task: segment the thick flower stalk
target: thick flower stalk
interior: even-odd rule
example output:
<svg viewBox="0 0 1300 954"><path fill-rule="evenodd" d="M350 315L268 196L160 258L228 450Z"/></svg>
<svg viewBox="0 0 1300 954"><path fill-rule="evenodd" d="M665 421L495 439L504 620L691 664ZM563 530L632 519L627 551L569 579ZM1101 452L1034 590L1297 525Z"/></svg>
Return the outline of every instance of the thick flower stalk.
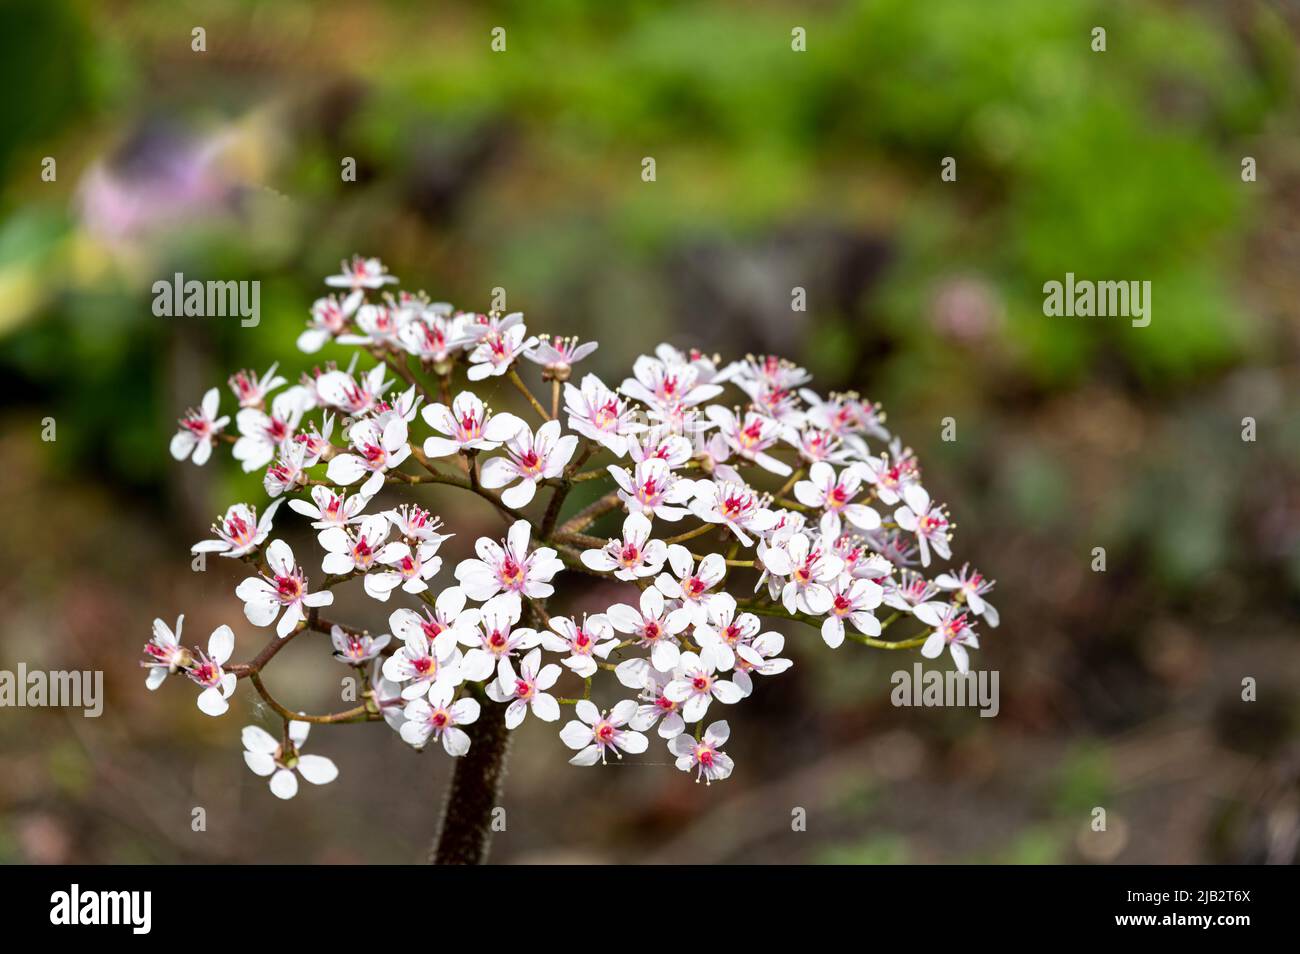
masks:
<svg viewBox="0 0 1300 954"><path fill-rule="evenodd" d="M299 752L311 724L382 721L414 748L439 747L458 762L433 858L453 862L482 861L510 733L529 718L553 725L572 765L594 766L646 752L654 734L681 769L710 784L733 774L725 712L792 665L770 619L799 621L834 650L846 642L937 657L946 650L963 673L977 644L976 618L996 627L998 614L985 598L994 584L966 566L926 577L936 558L948 560L953 524L925 489L915 455L888 432L880 407L852 393L819 396L804 369L772 356L728 362L661 343L616 386L573 370L597 345L529 333L521 314L463 313L415 294L374 293L395 281L377 260L357 258L326 282L341 292L317 301L297 346L310 354L331 343L360 349L344 369L330 362L291 385L275 373L240 372L229 380L238 405L231 435L215 387L182 419L170 451L201 466L223 441L246 470L263 469L269 504L233 503L193 549L245 562L250 574L234 589L250 626L273 630L248 662L232 663L235 633L223 624L201 651L157 619L145 652L150 690L174 672L199 685L198 708L215 717L227 712L238 681L246 681L283 723L279 739L257 726L243 729L246 762L282 799L295 796L297 775L321 785L338 775L329 758ZM337 661L356 670L363 689L356 707L315 715L294 711L270 693L266 671L283 645L309 631L324 634ZM475 541L474 556L444 570L440 549L453 530L430 510L453 492L480 497L502 517L501 531ZM385 607L380 632L326 617L335 589L352 582ZM320 554L296 554L274 532L283 499L315 532ZM473 386L500 377L521 393L520 415L490 409ZM599 487L583 507L568 505L577 485ZM591 607L592 578L616 598ZM920 627L896 638L892 629L911 620ZM605 516L613 532L592 533Z"/></svg>

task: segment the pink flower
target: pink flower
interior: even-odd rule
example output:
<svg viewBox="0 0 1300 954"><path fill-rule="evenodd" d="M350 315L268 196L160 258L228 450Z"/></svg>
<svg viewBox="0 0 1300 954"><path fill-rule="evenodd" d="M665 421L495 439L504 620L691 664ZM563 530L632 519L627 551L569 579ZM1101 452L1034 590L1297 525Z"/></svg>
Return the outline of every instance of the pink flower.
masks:
<svg viewBox="0 0 1300 954"><path fill-rule="evenodd" d="M218 389L214 387L205 392L199 410L189 409L179 421L179 429L170 442L170 454L179 461L189 458L195 464L200 466L207 462L220 432L229 422L229 416L217 417L220 399Z"/></svg>
<svg viewBox="0 0 1300 954"><path fill-rule="evenodd" d="M263 486L270 497L278 497L287 492L293 492L307 483L306 464L307 448L305 444L295 442L286 445L281 451L275 462L267 470L263 478Z"/></svg>
<svg viewBox="0 0 1300 954"><path fill-rule="evenodd" d="M422 412L424 420L435 430L445 436L426 438L423 449L426 456L433 458L448 456L459 452L493 450L526 428L524 421L510 413L489 414L482 401L470 391L462 391L454 399L450 408L440 403L427 406Z"/></svg>
<svg viewBox="0 0 1300 954"><path fill-rule="evenodd" d="M718 780L724 780L731 775L735 765L731 758L720 750L729 737L729 727L726 721L717 721L708 726L701 742L685 734L677 735L668 742L669 751L676 757L677 769L688 772L696 770L697 782L703 779L707 785Z"/></svg>
<svg viewBox="0 0 1300 954"><path fill-rule="evenodd" d="M466 375L472 382L504 374L522 353L532 348L538 341L535 337L526 337L526 328L521 322L497 331L487 333L474 347L469 356L470 365Z"/></svg>
<svg viewBox="0 0 1300 954"><path fill-rule="evenodd" d="M410 449L407 440L407 424L400 418L393 418L382 428L375 422L367 420L355 423L348 434L354 453L338 454L329 461L327 477L336 484L347 486L370 474L360 488L361 493L371 497L382 488L388 471L399 467L409 455Z"/></svg>
<svg viewBox="0 0 1300 954"><path fill-rule="evenodd" d="M370 498L363 494L348 495L344 493L336 493L328 487L318 485L311 488L311 502L299 499L290 499L289 504L290 508L299 513L312 519L312 527L318 530L324 530L332 527L343 528L360 520L359 514L369 502Z"/></svg>
<svg viewBox="0 0 1300 954"><path fill-rule="evenodd" d="M190 551L195 553L214 552L226 557L241 557L257 549L269 534L273 517L282 501L274 500L258 520L255 507L242 503L235 504L228 508L224 516L218 518L211 528L217 539L202 541L193 545Z"/></svg>
<svg viewBox="0 0 1300 954"><path fill-rule="evenodd" d="M408 683L401 691L402 697L409 700L425 694L429 686L437 680L453 686L460 684L463 679L462 658L457 644L459 638L468 636L479 618L477 611L471 611L461 620L454 619L460 612L456 607L457 603L463 607L463 594L453 588L443 592L438 601L442 605L447 594L454 593L438 611L437 616L422 618L411 609L396 610L390 618L390 625L403 643L383 664L383 676L395 683Z"/></svg>
<svg viewBox="0 0 1300 954"><path fill-rule="evenodd" d="M209 640L207 654L197 651L186 674L194 682L203 688L197 699L197 706L203 713L214 717L225 713L229 707L227 700L233 694L237 681L236 674L226 672L221 668L233 653L234 635L229 626L221 625L212 632Z"/></svg>
<svg viewBox="0 0 1300 954"><path fill-rule="evenodd" d="M313 304L311 310L311 318L306 329L299 336L296 343L298 348L305 353L314 353L320 350L324 345L344 332L347 328L349 320L363 300L363 294L360 290L351 292L340 304L335 295L319 298Z"/></svg>
<svg viewBox="0 0 1300 954"><path fill-rule="evenodd" d="M601 711L591 701L584 699L577 703L575 710L578 719L569 721L559 735L570 749L580 750L569 760L570 764L585 766L604 763L609 752L621 759L623 753L640 754L648 749L648 741L643 734L625 727L638 711L634 700L623 700L607 713Z"/></svg>
<svg viewBox="0 0 1300 954"><path fill-rule="evenodd" d="M540 547L529 553L528 549L531 527L527 521L521 519L511 526L506 538L501 544L481 536L474 546L479 559L465 559L456 567L455 576L471 599L484 601L503 591L537 599L548 597L554 592L550 580L564 567L553 548Z"/></svg>
<svg viewBox="0 0 1300 954"><path fill-rule="evenodd" d="M843 577L831 587L832 602L821 628L823 639L830 648L837 648L845 639L845 621L850 622L859 632L871 637L880 636L881 625L872 612L882 602L882 588L870 580Z"/></svg>
<svg viewBox="0 0 1300 954"><path fill-rule="evenodd" d="M400 536L413 543L440 544L454 535L437 533L442 525L441 519L433 516L421 507L414 504L404 504L395 509L383 512L389 523Z"/></svg>
<svg viewBox="0 0 1300 954"><path fill-rule="evenodd" d="M700 368L684 362L679 353L676 360L671 362L644 355L637 358L633 366L633 377L624 380L620 389L626 395L645 404L655 419L669 421L679 419L684 409L696 406L715 397L722 392L722 386L700 382Z"/></svg>
<svg viewBox="0 0 1300 954"><path fill-rule="evenodd" d="M367 634L348 631L336 624L331 627L330 635L335 657L338 661L355 666L360 666L377 657L391 641L391 635L384 634L377 638L372 637Z"/></svg>
<svg viewBox="0 0 1300 954"><path fill-rule="evenodd" d="M695 496L690 506L692 512L700 519L706 522L720 524L728 528L745 547L753 545L750 533L762 533L772 528L777 520L776 515L764 506L764 499L755 491L742 482L700 480L695 482Z"/></svg>
<svg viewBox="0 0 1300 954"><path fill-rule="evenodd" d="M272 414L268 415L257 407L241 408L236 417L236 423L241 435L235 444L232 452L235 459L241 461L244 472L250 473L267 465L293 438L303 413L301 389L295 387L276 396L272 404Z"/></svg>
<svg viewBox="0 0 1300 954"><path fill-rule="evenodd" d="M368 572L377 561L379 552L389 534L389 525L385 516L377 514L365 517L356 531L343 526L331 526L321 531L317 540L327 553L322 562L322 572L335 576L346 576L356 572Z"/></svg>
<svg viewBox="0 0 1300 954"><path fill-rule="evenodd" d="M156 618L153 623L153 634L151 640L143 647L146 658L140 664L147 669L146 686L149 690L156 690L170 674L187 669L193 663L193 657L189 650L180 645L180 637L184 618L183 614L177 618L175 633L160 619Z"/></svg>
<svg viewBox="0 0 1300 954"><path fill-rule="evenodd" d="M624 521L622 539L611 539L603 548L585 550L580 554L583 564L598 572L612 572L618 579L633 580L654 575L661 570L667 555L667 546L662 540L650 540L651 522L642 513L632 513Z"/></svg>
<svg viewBox="0 0 1300 954"><path fill-rule="evenodd" d="M699 625L705 622L709 605L714 596L710 591L721 582L726 573L725 557L716 553L705 555L696 569L692 555L685 547L679 544L668 545L667 558L675 577L663 572L656 580L654 585L667 597L681 601L681 605L669 614L669 624L676 633L686 628L682 620L689 624Z"/></svg>
<svg viewBox="0 0 1300 954"><path fill-rule="evenodd" d="M534 362L543 366L543 380L567 381L571 374L573 365L593 353L599 347L596 342L579 343L576 337L561 338L541 335L536 346L525 352L525 357Z"/></svg>
<svg viewBox="0 0 1300 954"><path fill-rule="evenodd" d="M315 392L319 401L354 418L367 414L373 409L392 382L385 379L386 365L378 364L358 380L346 371L330 370L319 375L315 381Z"/></svg>
<svg viewBox="0 0 1300 954"><path fill-rule="evenodd" d="M936 658L942 653L945 646L949 649L951 656L961 674L969 673L969 655L966 647L979 648L978 638L966 613L959 606L937 603L927 603L918 606L914 612L916 617L928 625L935 627L921 648L922 655L927 658Z"/></svg>
<svg viewBox="0 0 1300 954"><path fill-rule="evenodd" d="M829 586L840 574L844 567L842 560L819 543L815 544L806 533L797 532L765 545L760 543L760 558L765 570L785 581L781 591L782 602L787 611L821 615L830 609L833 600Z"/></svg>
<svg viewBox="0 0 1300 954"><path fill-rule="evenodd" d="M753 691L752 672L765 676L775 675L785 671L793 665L791 660L778 658L784 647L784 636L777 632L771 631L760 635L747 644L742 644L736 648L737 661L732 678L744 696L748 697Z"/></svg>
<svg viewBox="0 0 1300 954"><path fill-rule="evenodd" d="M406 593L415 594L428 590L428 581L440 571L443 561L436 555L439 543L421 543L412 547L403 541L386 544L376 555L376 561L393 569L371 572L366 575L363 586L368 595L385 603L393 590L399 587Z"/></svg>
<svg viewBox="0 0 1300 954"><path fill-rule="evenodd" d="M236 593L245 603L245 616L254 626L267 627L284 611L277 626L277 634L283 639L305 619L305 609L333 604L333 594L328 591L317 593L308 593L306 577L296 565L290 547L281 540L275 540L266 548L266 557L271 573L245 579L237 588Z"/></svg>
<svg viewBox="0 0 1300 954"><path fill-rule="evenodd" d="M695 493L694 482L673 474L668 462L658 457L650 457L637 462L634 474L616 465L609 465L607 469L619 488L618 495L630 513L647 513L667 521L676 521L690 512L687 508L678 505L688 502Z"/></svg>
<svg viewBox="0 0 1300 954"><path fill-rule="evenodd" d="M706 409L707 416L718 426L720 434L727 445L741 457L754 462L764 469L780 476L788 476L792 471L790 466L766 453L766 449L776 443L782 432L781 427L776 420L753 411L746 412L743 418L739 418L729 409L713 404Z"/></svg>
<svg viewBox="0 0 1300 954"><path fill-rule="evenodd" d="M622 457L627 453L629 437L643 428L635 422L632 410L620 397L592 373L583 378L580 389L570 383L565 385L565 403L569 418L569 425L572 429L607 448L617 456Z"/></svg>
<svg viewBox="0 0 1300 954"><path fill-rule="evenodd" d="M632 729L643 732L658 724L660 738L670 739L682 733L686 727L681 715L679 704L667 698L663 691L671 680L671 675L646 669L640 682L632 686L640 690L638 697L641 703L638 707L636 715L630 720L629 725Z"/></svg>
<svg viewBox="0 0 1300 954"><path fill-rule="evenodd" d="M362 289L376 289L390 283L396 283L399 279L388 274L386 269L378 258L364 258L355 255L349 264L345 259L341 264L340 274L325 278L325 285L355 290Z"/></svg>
<svg viewBox="0 0 1300 954"><path fill-rule="evenodd" d="M921 564L927 567L931 561L931 547L943 560L951 557L949 542L951 537L949 520L943 506L932 504L929 494L918 484L907 485L903 492L905 505L895 511L895 520L900 529L915 534L920 552Z"/></svg>
<svg viewBox="0 0 1300 954"><path fill-rule="evenodd" d="M810 466L809 479L799 481L795 484L794 493L797 500L806 506L823 510L828 519L826 526L832 536L838 536L842 529L841 516L856 527L865 530L872 530L880 526L882 520L876 510L863 504L853 503L860 490L862 479L861 473L854 467L845 468L838 477L830 463L818 462Z"/></svg>
<svg viewBox="0 0 1300 954"><path fill-rule="evenodd" d="M553 419L540 426L535 435L525 426L505 442L504 449L507 456L491 458L482 465L481 485L491 490L514 485L501 492L501 501L511 508L525 507L534 497L538 482L560 476L576 450L578 439L575 435L561 436L561 424Z"/></svg>
<svg viewBox="0 0 1300 954"><path fill-rule="evenodd" d="M994 581L986 579L978 571L972 570L968 564L964 564L957 574L942 573L935 578L934 583L938 589L959 592L975 615L980 616L992 627L997 627L999 623L999 616L996 609L984 599L984 595L994 587Z"/></svg>
<svg viewBox="0 0 1300 954"><path fill-rule="evenodd" d="M239 371L228 379L228 383L241 408L251 408L263 406L266 398L270 392L286 383L286 379L276 374L278 363L273 363L266 373L260 377L254 372L250 370Z"/></svg>

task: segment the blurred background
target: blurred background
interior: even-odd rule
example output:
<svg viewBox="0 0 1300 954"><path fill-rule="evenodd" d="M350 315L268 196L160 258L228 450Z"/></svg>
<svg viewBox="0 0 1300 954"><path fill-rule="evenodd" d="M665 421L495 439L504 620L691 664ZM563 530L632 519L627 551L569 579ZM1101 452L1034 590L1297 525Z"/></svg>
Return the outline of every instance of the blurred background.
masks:
<svg viewBox="0 0 1300 954"><path fill-rule="evenodd" d="M0 859L9 862L403 862L424 859L450 765L440 752L416 755L382 724L317 727L309 748L339 763L339 781L282 804L242 765L238 726L275 723L246 685L221 721L199 714L189 685L146 692L137 660L152 619L185 613L188 642L230 621L242 660L263 644L232 593L242 566L191 571L187 549L229 502L264 495L226 456L204 469L174 463L166 449L178 415L234 370L280 363L290 379L343 348L309 358L292 348L324 277L355 252L380 256L410 289L481 311L498 285L534 329L601 340L589 368L613 381L660 339L734 356L775 350L810 368L820 389L855 387L881 403L957 520L956 553L996 579L1001 628L984 631L976 666L1000 671L1001 714L892 708L889 674L916 661L849 645L832 654L810 630L788 630L795 667L730 712L737 774L707 791L667 764L574 770L553 730L529 719L516 737L494 861L833 862L1295 862L1300 844L1300 388L1300 140L1297 136L1296 3L877 0L801 4L650 2L65 2L9 0L0 8L0 72L11 99L0 132L0 497L5 501L0 668L103 669L108 701L99 720L60 710L0 710ZM1065 274L1153 282L1152 324L1044 317L1042 285ZM153 317L151 284L180 271L190 278L261 281L262 323ZM312 712L337 709L343 668L303 638L267 671L278 698ZM492 513L427 492L461 535L443 549L449 568L473 535L500 530ZM336 614L382 631L386 614L351 587ZM808 311L791 312L791 287L807 288ZM1107 808L1107 832L1091 832L1092 807ZM957 158L957 182L940 181L943 157ZM791 832L792 808L808 810L808 831ZM207 832L190 831L193 807L207 809ZM304 520L277 519L305 547ZM1258 680L1258 701L1241 702L1243 678ZM942 418L956 418L957 441L940 441ZM807 52L791 52L792 28L806 29ZM1256 160L1258 181L1242 182L1243 157ZM1094 26L1107 29L1105 53L1091 50ZM656 159L657 182L641 181L645 156ZM1257 441L1241 440L1243 417L1256 419ZM1106 572L1091 571L1094 547L1106 548ZM506 28L506 53L489 47L496 26Z"/></svg>

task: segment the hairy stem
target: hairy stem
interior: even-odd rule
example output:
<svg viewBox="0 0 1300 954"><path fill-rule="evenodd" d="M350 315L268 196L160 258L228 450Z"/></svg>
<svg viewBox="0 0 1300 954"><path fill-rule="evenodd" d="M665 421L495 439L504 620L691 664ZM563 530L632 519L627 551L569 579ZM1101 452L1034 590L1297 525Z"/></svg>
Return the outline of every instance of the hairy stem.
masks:
<svg viewBox="0 0 1300 954"><path fill-rule="evenodd" d="M444 865L476 865L486 862L492 830L493 811L498 804L511 734L504 724L506 706L485 700L478 720L466 727L472 744L464 756L456 758L443 812L440 830L430 852L430 863Z"/></svg>

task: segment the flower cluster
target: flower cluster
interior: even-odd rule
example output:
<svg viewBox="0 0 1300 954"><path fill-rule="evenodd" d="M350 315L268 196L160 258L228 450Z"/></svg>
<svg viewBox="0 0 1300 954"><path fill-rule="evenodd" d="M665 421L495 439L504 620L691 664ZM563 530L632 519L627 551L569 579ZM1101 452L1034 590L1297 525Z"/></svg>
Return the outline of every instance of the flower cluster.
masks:
<svg viewBox="0 0 1300 954"><path fill-rule="evenodd" d="M210 716L225 713L238 679L246 677L285 725L281 742L256 726L244 729L245 760L282 799L295 795L298 775L320 785L338 774L331 761L299 753L310 723L383 720L414 748L437 742L452 757L470 751L477 721L492 715L512 730L529 718L555 725L574 765L588 766L646 752L653 732L681 769L708 783L729 777L729 724L718 716L792 665L779 625L807 624L834 650L849 641L880 648L915 648L931 659L947 651L963 673L978 642L977 623L999 623L987 596L994 584L967 565L926 577L934 561L949 559L953 523L925 488L915 455L887 430L881 407L854 393L819 395L804 368L772 356L752 356L732 362L663 344L635 361L631 376L616 385L573 371L597 345L529 333L522 314L465 313L425 296L381 291L395 280L377 260L356 258L326 282L340 293L316 301L298 347L311 354L332 343L360 349L349 364L315 367L292 386L272 369L232 376L237 435L228 434L215 387L180 422L171 453L200 465L225 441L245 471L261 471L269 505L235 503L192 549L243 561L251 572L234 590L252 627L275 627L275 635L248 664L229 665L235 634L221 625L203 651L182 646L180 619L174 632L158 619L145 653L150 690L177 672L199 686L198 707ZM365 688L355 709L317 717L293 712L273 698L260 676L281 642L311 630L329 635L335 659L356 669ZM449 537L421 494L456 491L481 497L504 518L502 533L473 541L473 553L444 574L441 547ZM376 635L323 618L336 586L359 578L367 596L388 606L386 631ZM284 498L314 535L322 555L301 562L271 525ZM472 385L491 377L507 380L523 397L516 413L489 408ZM549 410L522 379L520 358L535 363L550 391ZM578 485L605 488L581 507L564 507ZM565 603L599 611L551 612L559 583L569 585ZM921 627L904 638L884 637L885 630L911 618ZM592 607L591 594L626 593ZM604 518L609 534L591 532Z"/></svg>

